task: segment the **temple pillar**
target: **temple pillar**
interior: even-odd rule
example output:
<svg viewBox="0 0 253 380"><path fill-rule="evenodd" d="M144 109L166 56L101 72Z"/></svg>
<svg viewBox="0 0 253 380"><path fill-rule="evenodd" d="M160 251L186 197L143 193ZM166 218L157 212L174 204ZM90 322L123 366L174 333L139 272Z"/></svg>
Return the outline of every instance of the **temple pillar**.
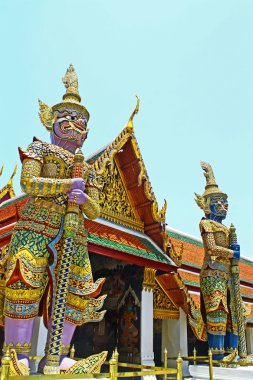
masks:
<svg viewBox="0 0 253 380"><path fill-rule="evenodd" d="M179 319L176 320L168 319L163 320L162 333L162 353L166 347L168 353L168 357L177 357L179 352L181 353L181 356L188 356L187 328L187 317L184 311L179 307ZM188 362L183 361L183 370L184 374L188 374ZM174 368L177 366L175 360L168 360L168 366Z"/></svg>
<svg viewBox="0 0 253 380"><path fill-rule="evenodd" d="M253 328L251 327L246 327L246 338L247 348L247 352L248 354L252 354L253 352Z"/></svg>
<svg viewBox="0 0 253 380"><path fill-rule="evenodd" d="M154 365L153 336L153 290L155 282L155 276L156 270L152 268L144 268L144 277L142 287L143 287L141 297L141 363L144 365ZM155 378L155 376L147 376L150 378Z"/></svg>
<svg viewBox="0 0 253 380"><path fill-rule="evenodd" d="M43 356L46 354L44 353L47 337L47 330L45 326L44 327L43 318L41 317L37 317L35 321L32 339L32 346L31 355L34 356ZM39 361L35 361L37 362L32 361L30 365L31 372L36 372L37 370L37 366Z"/></svg>

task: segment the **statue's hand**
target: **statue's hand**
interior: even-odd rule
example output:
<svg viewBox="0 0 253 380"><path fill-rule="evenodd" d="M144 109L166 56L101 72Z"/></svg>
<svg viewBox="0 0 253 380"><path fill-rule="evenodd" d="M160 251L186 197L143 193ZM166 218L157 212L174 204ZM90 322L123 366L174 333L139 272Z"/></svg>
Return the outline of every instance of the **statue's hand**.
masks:
<svg viewBox="0 0 253 380"><path fill-rule="evenodd" d="M74 189L76 190L72 190L68 195L68 200L79 205L83 205L85 202L87 198L86 194L81 190L79 189Z"/></svg>
<svg viewBox="0 0 253 380"><path fill-rule="evenodd" d="M231 244L230 247L233 251L234 254L233 259L239 260L240 258L240 245L236 244Z"/></svg>
<svg viewBox="0 0 253 380"><path fill-rule="evenodd" d="M73 178L72 181L72 191L77 189L81 189L79 190L84 191L85 185L85 183L83 179L81 178Z"/></svg>

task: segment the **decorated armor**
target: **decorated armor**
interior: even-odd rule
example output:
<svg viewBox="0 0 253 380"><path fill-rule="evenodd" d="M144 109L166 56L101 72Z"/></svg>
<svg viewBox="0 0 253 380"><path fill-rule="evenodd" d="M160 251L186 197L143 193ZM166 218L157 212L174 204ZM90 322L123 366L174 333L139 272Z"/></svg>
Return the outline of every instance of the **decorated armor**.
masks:
<svg viewBox="0 0 253 380"><path fill-rule="evenodd" d="M200 275L201 297L204 305L203 310L206 317L206 321L209 349L210 347L214 355L214 359L222 359L225 353L236 352L238 344L238 334L237 317L235 309L236 307L234 300L233 293L234 292L231 273L231 260L233 259L238 261L240 256L240 246L236 244L230 245L230 230L221 223L226 217L228 206L227 199L227 195L220 190L216 183L211 166L204 162L200 162L206 178L206 185L204 194L200 195L196 194L196 202L200 208L204 211L205 216L200 223L200 230L203 242L205 252L205 256Z"/></svg>
<svg viewBox="0 0 253 380"><path fill-rule="evenodd" d="M22 366L17 372L25 374L24 370L28 365L27 357L30 351L33 326L35 317L42 314L50 335L52 323L57 327L61 322L63 331L61 342L61 369L71 371L70 365L74 364L76 372L78 365L65 359L75 327L91 321L100 321L106 313L97 311L102 307L105 296L99 296L104 279L93 280L87 247L87 231L84 227L84 215L88 218L93 219L99 216L98 196L101 189L101 180L93 169L84 161L77 172L74 165L76 149L81 147L88 134L87 125L89 114L85 107L80 104L81 99L78 92L78 79L71 64L63 80L67 90L62 102L51 108L40 101L40 118L45 127L50 131L51 144L36 139L29 145L26 151L19 149L22 163L21 186L24 192L28 194L29 198L16 223L7 255L2 254L2 267L5 267L5 276L6 286L4 307L5 329L5 345L14 348L18 358L13 353L12 357ZM69 253L68 274L61 260L64 250L70 250L70 239L66 244L66 225L64 224L67 208L74 212L77 228L73 235L73 219L68 219L68 235L74 237L73 248ZM61 304L58 314L59 321L54 322L54 305L57 289L60 283L60 273L63 278L63 285L67 288L63 315L61 311ZM95 368L98 368L105 359L104 353L92 358L92 363L97 360ZM89 368L88 362L80 364L80 368ZM43 360L40 367L43 367Z"/></svg>

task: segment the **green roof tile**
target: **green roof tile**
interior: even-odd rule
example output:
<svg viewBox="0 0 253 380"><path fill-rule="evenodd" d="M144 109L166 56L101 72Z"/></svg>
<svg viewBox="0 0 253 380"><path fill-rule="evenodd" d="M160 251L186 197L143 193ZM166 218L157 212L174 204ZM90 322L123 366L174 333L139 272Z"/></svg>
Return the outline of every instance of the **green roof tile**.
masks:
<svg viewBox="0 0 253 380"><path fill-rule="evenodd" d="M192 263L187 261L182 261L182 264L196 268L201 269L202 266L197 264Z"/></svg>
<svg viewBox="0 0 253 380"><path fill-rule="evenodd" d="M88 234L88 241L92 243L94 243L110 248L138 256L144 258L155 261L167 264L171 264L168 258L160 253L152 251L152 252L147 251L142 249L138 249L134 247L128 246L128 245L113 241L109 239L101 237L96 235L90 234ZM154 251L154 246L153 249Z"/></svg>
<svg viewBox="0 0 253 380"><path fill-rule="evenodd" d="M200 247L204 247L203 246L202 242L200 242L192 238L184 236L179 233L174 232L170 231L167 230L167 233L169 236L184 242L187 242Z"/></svg>
<svg viewBox="0 0 253 380"><path fill-rule="evenodd" d="M245 258L242 258L241 256L240 261L240 262L244 263L248 265L253 266L253 262L252 261Z"/></svg>
<svg viewBox="0 0 253 380"><path fill-rule="evenodd" d="M196 282L187 280L183 280L183 283L187 285L189 285L200 288L200 284ZM247 298L249 298L253 299L253 293L252 295L250 294L241 292L241 296Z"/></svg>
<svg viewBox="0 0 253 380"><path fill-rule="evenodd" d="M93 156L89 157L89 159L87 159L88 164L89 163L93 163L95 161L103 154L107 147L106 147Z"/></svg>

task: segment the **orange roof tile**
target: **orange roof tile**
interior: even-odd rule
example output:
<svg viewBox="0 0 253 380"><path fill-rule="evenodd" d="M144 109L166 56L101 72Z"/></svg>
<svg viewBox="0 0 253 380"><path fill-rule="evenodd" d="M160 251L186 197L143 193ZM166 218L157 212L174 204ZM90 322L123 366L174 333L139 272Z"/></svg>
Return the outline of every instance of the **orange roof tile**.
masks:
<svg viewBox="0 0 253 380"><path fill-rule="evenodd" d="M253 282L253 263L251 264L245 263L244 261L240 261L240 278L244 280L248 280Z"/></svg>
<svg viewBox="0 0 253 380"><path fill-rule="evenodd" d="M198 246L188 242L183 241L183 250L182 261L200 266L202 266L202 264L204 256L204 251L203 247ZM178 239L171 237L171 241L175 248L178 250L180 249L182 241Z"/></svg>
<svg viewBox="0 0 253 380"><path fill-rule="evenodd" d="M200 282L200 278L199 274L194 273L185 271L180 269L177 270L177 271L180 275L181 278L184 282L187 281L194 283L196 283L198 286Z"/></svg>
<svg viewBox="0 0 253 380"><path fill-rule="evenodd" d="M198 294L190 292L189 293L190 295L193 300L195 305L199 308L200 308L200 293Z"/></svg>
<svg viewBox="0 0 253 380"><path fill-rule="evenodd" d="M204 248L196 244L196 245L190 242L184 241L182 236L182 240L174 237L170 237L172 243L176 249L177 250L179 250L182 242L183 242L183 249L182 262L193 264L193 266L196 266L201 267L203 262L204 256ZM253 287L253 262L248 261L242 258L239 264L240 266L240 276L241 280L247 281L251 281Z"/></svg>
<svg viewBox="0 0 253 380"><path fill-rule="evenodd" d="M6 207L2 208L0 208L0 222L7 220L16 215L17 211L15 204L11 204Z"/></svg>
<svg viewBox="0 0 253 380"><path fill-rule="evenodd" d="M125 244L132 247L139 249L142 249L147 251L151 251L148 247L133 235L130 234L114 228L91 220L85 219L85 225L87 229L88 227L89 233L102 237L103 237L121 244Z"/></svg>

